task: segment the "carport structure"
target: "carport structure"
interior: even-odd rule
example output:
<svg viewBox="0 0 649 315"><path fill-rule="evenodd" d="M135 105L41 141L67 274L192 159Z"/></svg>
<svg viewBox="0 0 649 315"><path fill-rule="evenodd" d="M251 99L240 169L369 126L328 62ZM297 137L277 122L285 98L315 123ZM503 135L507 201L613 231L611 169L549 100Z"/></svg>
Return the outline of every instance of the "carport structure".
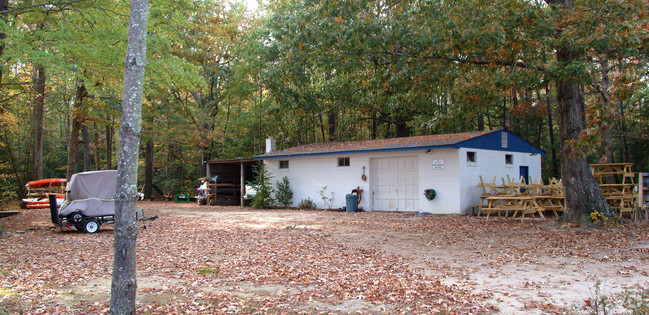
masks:
<svg viewBox="0 0 649 315"><path fill-rule="evenodd" d="M254 178L253 167L260 163L254 159L234 159L232 160L210 160L206 162L206 179L209 180L208 185L208 204L219 205L244 205L245 186L246 182L251 182Z"/></svg>

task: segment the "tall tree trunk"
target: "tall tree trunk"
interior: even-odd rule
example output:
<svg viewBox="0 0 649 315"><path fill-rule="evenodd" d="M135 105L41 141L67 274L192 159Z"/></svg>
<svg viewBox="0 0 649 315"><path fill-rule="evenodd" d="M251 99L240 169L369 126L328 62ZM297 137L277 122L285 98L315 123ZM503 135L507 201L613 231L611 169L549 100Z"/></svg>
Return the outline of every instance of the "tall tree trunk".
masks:
<svg viewBox="0 0 649 315"><path fill-rule="evenodd" d="M556 83L557 89L557 102L559 113L559 121L562 173L562 182L564 187L565 209L565 220L568 222L582 224L588 222L590 213L595 210L607 217L613 217L614 213L610 208L604 197L599 184L591 173L587 159L584 152L580 152L574 145L579 139L580 133L585 129L585 103L578 83L569 79L558 79ZM580 61L584 53L571 47L569 42L563 42L556 49L557 62L565 69ZM547 4L556 5L559 10L565 10L570 14L574 14L573 0L546 0Z"/></svg>
<svg viewBox="0 0 649 315"><path fill-rule="evenodd" d="M86 171L91 171L92 169L92 158L90 144L90 134L89 132L87 123L83 123L82 126L82 131L83 153L83 170Z"/></svg>
<svg viewBox="0 0 649 315"><path fill-rule="evenodd" d="M141 129L141 110L143 90L144 71L146 64L146 44L149 4L148 0L131 0L131 8L127 51L125 61L125 70L118 164L118 175L115 196L114 258L111 291L110 314L135 314L135 302L137 285L136 276L136 243L138 228L136 220L137 182L137 167Z"/></svg>
<svg viewBox="0 0 649 315"><path fill-rule="evenodd" d="M35 70L34 87L35 97L33 103L33 132L34 146L33 167L32 180L38 180L43 178L43 129L44 111L45 89L45 83L46 79L45 74L45 68L41 65L37 65Z"/></svg>
<svg viewBox="0 0 649 315"><path fill-rule="evenodd" d="M562 180L564 188L565 204L566 209L565 216L567 222L582 224L589 221L590 213L595 210L608 217L612 217L613 213L605 199L598 183L592 174L584 152L580 152L574 145L579 139L580 133L585 127L585 105L581 90L578 83L562 80L557 80L557 100L559 111L559 119L561 147ZM561 47L557 52L557 60L565 66L580 59L580 54L569 47Z"/></svg>
<svg viewBox="0 0 649 315"><path fill-rule="evenodd" d="M77 166L77 160L79 141L79 132L84 119L85 114L82 108L83 100L87 95L87 91L83 82L79 81L77 86L72 116L72 125L68 145L67 178L69 182L72 175L76 172Z"/></svg>

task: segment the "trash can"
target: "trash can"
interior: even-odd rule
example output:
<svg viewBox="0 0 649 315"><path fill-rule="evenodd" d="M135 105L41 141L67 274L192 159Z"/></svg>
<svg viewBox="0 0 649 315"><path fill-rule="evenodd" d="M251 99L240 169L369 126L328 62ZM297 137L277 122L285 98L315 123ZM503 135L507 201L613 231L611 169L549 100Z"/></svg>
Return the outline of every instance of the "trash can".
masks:
<svg viewBox="0 0 649 315"><path fill-rule="evenodd" d="M346 197L346 212L356 212L358 207L358 195L354 194L347 194Z"/></svg>

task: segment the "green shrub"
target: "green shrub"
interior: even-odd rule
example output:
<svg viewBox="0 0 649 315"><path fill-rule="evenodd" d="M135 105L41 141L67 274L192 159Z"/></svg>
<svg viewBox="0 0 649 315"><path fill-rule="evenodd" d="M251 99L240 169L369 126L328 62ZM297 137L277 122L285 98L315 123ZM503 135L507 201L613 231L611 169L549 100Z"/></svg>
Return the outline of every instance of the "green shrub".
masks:
<svg viewBox="0 0 649 315"><path fill-rule="evenodd" d="M293 192L290 188L289 180L286 176L282 178L282 180L277 182L277 188L275 194L275 198L278 204L282 206L287 207L291 205L293 196Z"/></svg>
<svg viewBox="0 0 649 315"><path fill-rule="evenodd" d="M298 206L301 209L314 209L316 208L315 204L310 198L306 198L306 199L301 200Z"/></svg>
<svg viewBox="0 0 649 315"><path fill-rule="evenodd" d="M256 190L256 194L253 199L252 204L253 208L267 208L273 205L274 201L272 197L272 186L271 181L273 176L267 168L265 164L262 163L255 167L253 171L255 175L255 179L254 183Z"/></svg>

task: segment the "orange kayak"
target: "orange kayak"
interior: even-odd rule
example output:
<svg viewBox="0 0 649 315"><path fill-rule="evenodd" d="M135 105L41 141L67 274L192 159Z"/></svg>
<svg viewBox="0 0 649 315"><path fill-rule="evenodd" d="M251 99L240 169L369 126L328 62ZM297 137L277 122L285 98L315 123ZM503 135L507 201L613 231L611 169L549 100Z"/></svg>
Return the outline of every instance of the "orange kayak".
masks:
<svg viewBox="0 0 649 315"><path fill-rule="evenodd" d="M49 208L49 198L43 198L43 199L28 201L26 202L26 206L28 209L32 209ZM57 200L57 204L59 204L63 202L64 196L63 194L56 194Z"/></svg>
<svg viewBox="0 0 649 315"><path fill-rule="evenodd" d="M32 204L28 204L27 207L29 209L37 209L48 208L50 207L49 202L48 203Z"/></svg>
<svg viewBox="0 0 649 315"><path fill-rule="evenodd" d="M26 186L30 188L38 188L54 186L62 186L66 184L67 183L67 179L55 178L51 178L49 179L45 179L34 181L29 181Z"/></svg>

